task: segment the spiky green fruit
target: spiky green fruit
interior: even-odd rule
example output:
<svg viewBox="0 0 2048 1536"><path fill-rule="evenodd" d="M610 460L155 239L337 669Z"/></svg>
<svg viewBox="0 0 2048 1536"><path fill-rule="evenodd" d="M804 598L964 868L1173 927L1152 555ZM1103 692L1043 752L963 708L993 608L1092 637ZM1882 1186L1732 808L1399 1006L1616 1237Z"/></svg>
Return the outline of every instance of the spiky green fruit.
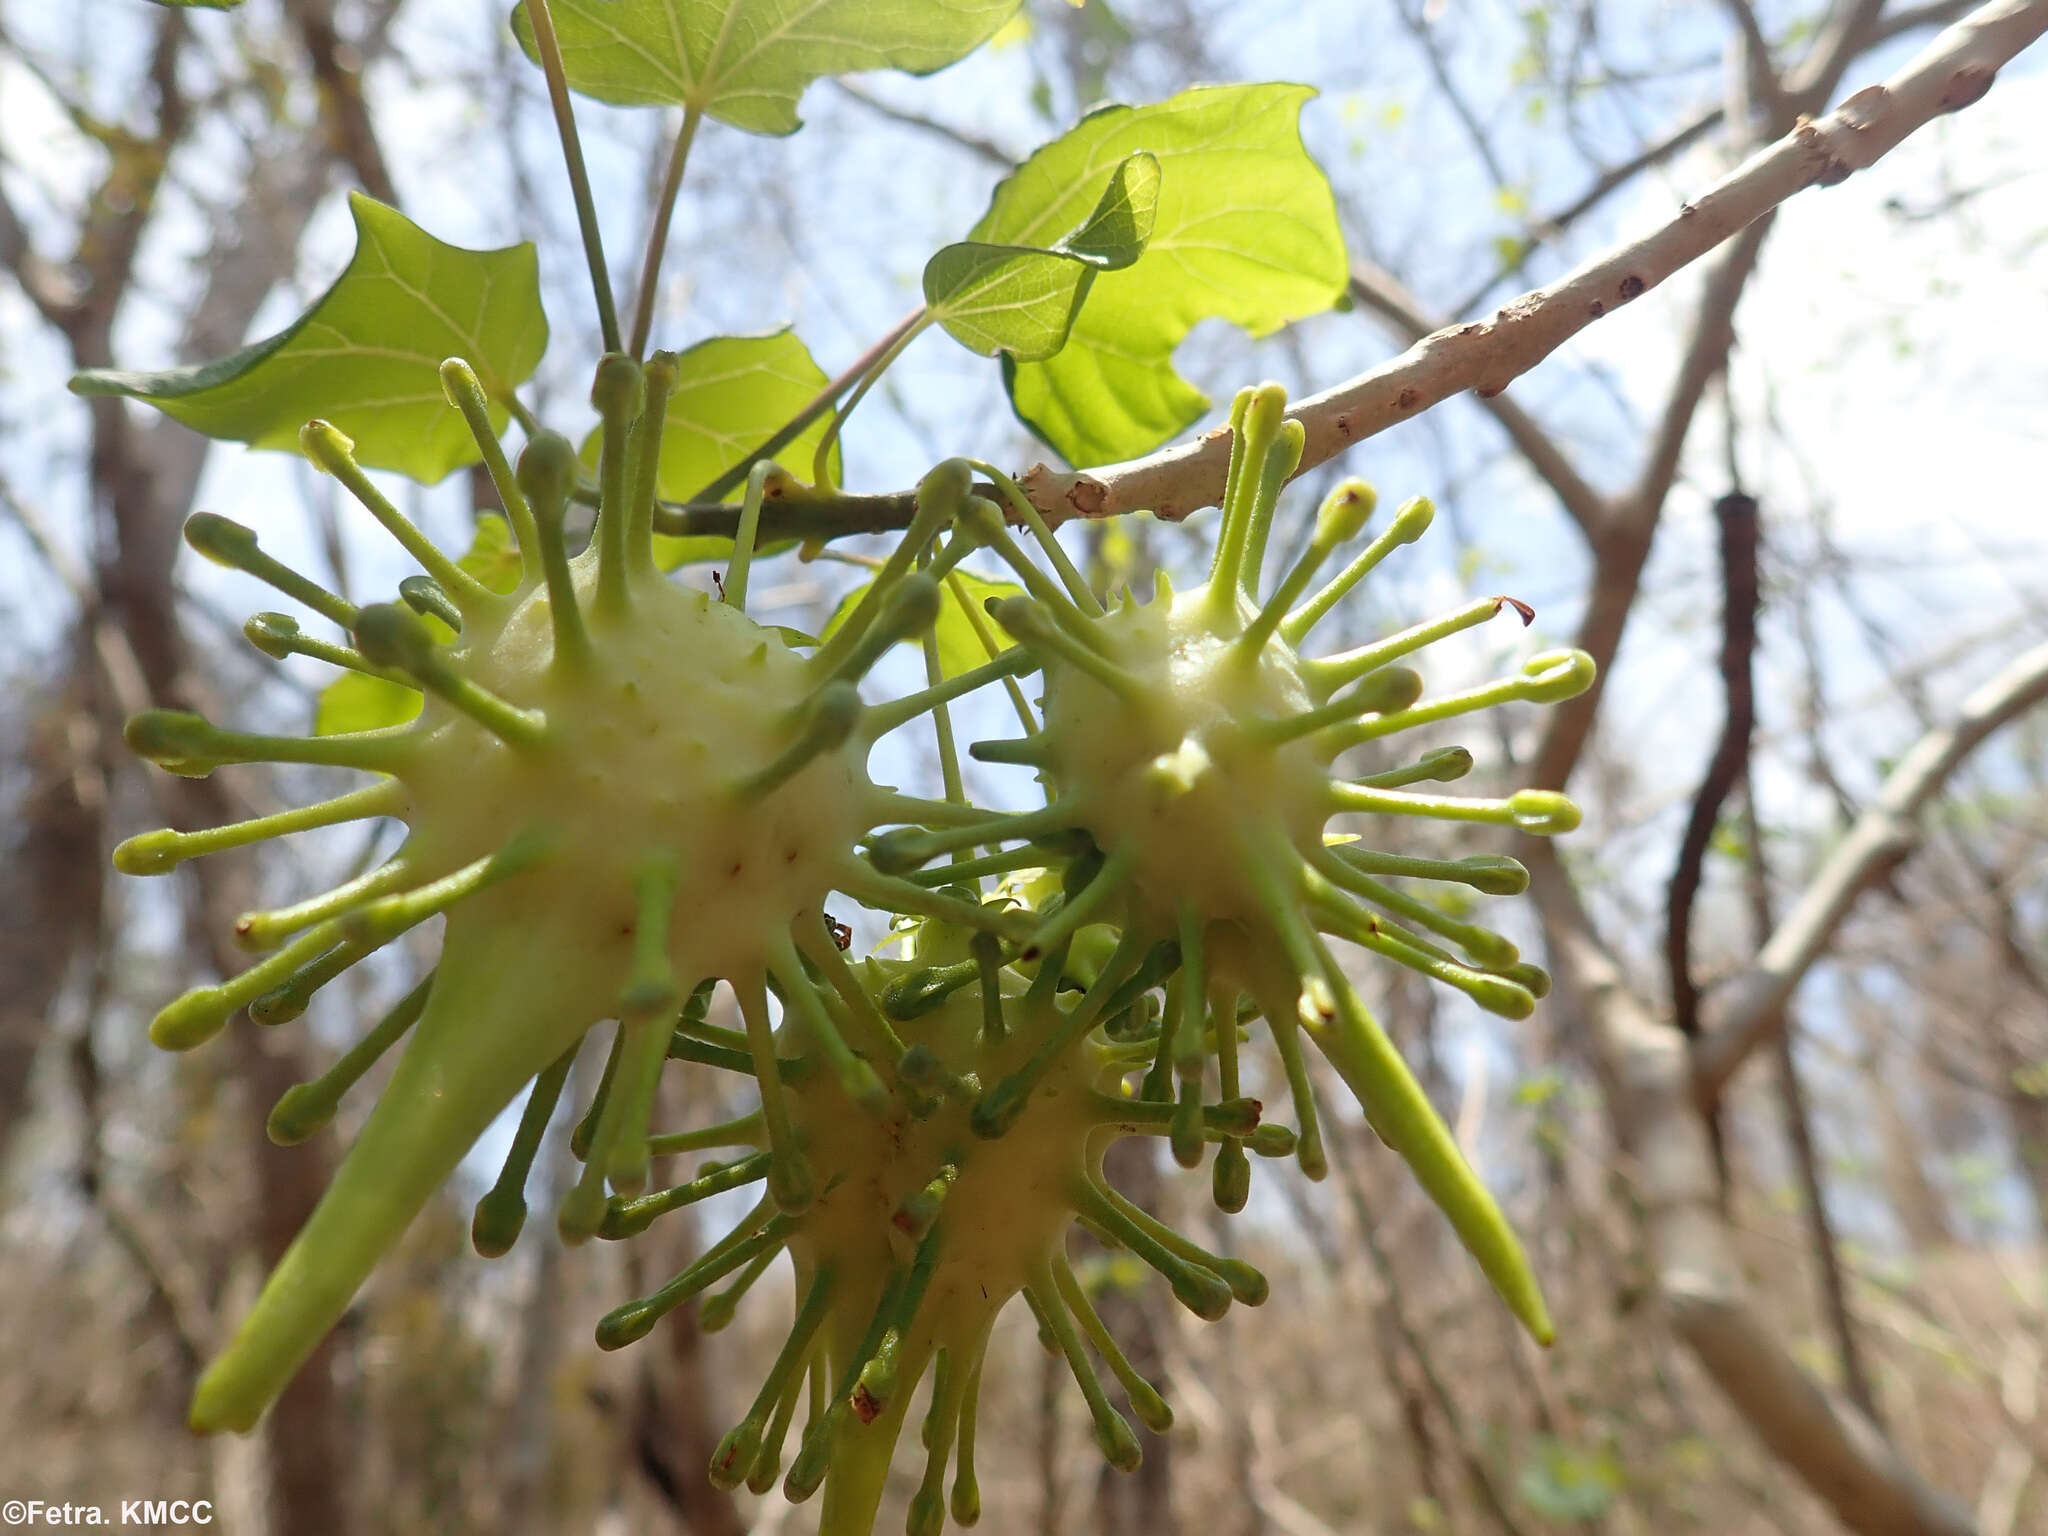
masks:
<svg viewBox="0 0 2048 1536"><path fill-rule="evenodd" d="M1128 1246L1164 1276L1183 1303L1205 1319L1266 1298L1266 1280L1248 1265L1207 1253L1118 1196L1103 1176L1104 1152L1120 1136L1166 1133L1161 1107L1132 1098L1124 1081L1140 1058L1113 1030L1171 967L1171 954L1144 955L1123 944L1083 980L1065 944L1043 957L1033 977L990 963L967 932L928 922L917 927L914 959L850 964L814 946L815 969L843 1010L869 1012L866 1029L883 1030L881 1004L904 978L969 963L982 980L948 992L901 1023L893 1081L880 1104L856 1103L835 1076L813 1070L804 1028L788 1009L776 1042L783 1115L810 1165L830 1173L802 1211L780 1211L772 1192L693 1265L654 1294L619 1307L599 1325L599 1342L613 1348L641 1337L665 1313L738 1268L743 1289L759 1261L786 1247L794 1263L799 1309L791 1332L747 1414L721 1444L710 1467L714 1482L764 1487L779 1466L794 1406L808 1377L820 1403L790 1464L784 1491L798 1501L823 1487L822 1531L867 1531L913 1390L929 1370L935 1379L923 1436L928 1468L911 1519L913 1530L943 1524L947 1466L958 1455L951 1507L971 1513L979 1503L972 1468L973 1426L982 1355L997 1313L1021 1294L1076 1375L1106 1455L1126 1470L1140 1457L1135 1432L1111 1407L1081 1342L1086 1339L1111 1367L1146 1427L1162 1433L1173 1417L1159 1393L1129 1366L1073 1275L1066 1240L1077 1220ZM702 1199L730 1175L753 1183L773 1176L765 1153L724 1164L671 1191L613 1205L608 1236L641 1230L644 1216ZM1256 1102L1214 1107L1204 1134L1253 1134L1259 1125ZM760 1120L722 1132L754 1147L765 1143ZM993 1139L983 1111L1014 1099ZM729 1312L731 1292L719 1292L717 1316Z"/></svg>
<svg viewBox="0 0 2048 1536"><path fill-rule="evenodd" d="M634 1195L647 1178L647 1121L683 1003L703 982L724 978L746 995L810 996L802 950L824 931L823 903L835 889L949 913L954 905L876 873L856 856L857 839L920 808L870 782L864 760L876 734L916 712L899 705L887 720L865 721L856 682L886 646L932 623L933 582L899 562L864 620L834 653L803 657L737 606L669 583L651 557L654 473L672 365L606 358L592 397L604 417L603 497L591 546L572 558L562 532L578 469L566 442L540 433L513 472L489 430L475 378L457 361L443 369L452 402L471 420L519 545L521 578L509 593L491 591L428 541L362 474L343 435L316 421L301 436L309 458L341 481L423 566L400 603L355 607L261 553L254 532L210 515L193 519L187 538L209 557L259 576L346 629L354 647L307 641L293 620L268 615L251 633L268 654L305 650L421 689L426 703L412 723L353 735L279 739L221 730L190 714L151 710L128 722L130 746L173 771L201 775L228 761L312 762L388 776L328 803L226 829L143 834L115 852L122 870L156 874L195 854L346 820L388 815L406 823L405 844L384 866L322 897L240 920L238 937L270 955L236 978L190 992L161 1011L151 1034L174 1049L200 1044L242 1007L266 1023L298 1016L319 986L430 915L448 917L435 976L322 1080L289 1093L272 1120L279 1140L301 1140L330 1118L343 1091L409 1029L411 1042L331 1187L228 1348L199 1382L190 1417L198 1429L248 1428L340 1314L371 1268L489 1124L529 1082L539 1082L506 1177L477 1213L478 1247L503 1252L524 1222L524 1176L574 1050L594 1022L620 1020L599 1103L591 1111L585 1173L558 1219L571 1241L592 1235L610 1189ZM847 1043L817 1005L812 1026L825 1068L856 1097L879 1092L866 1052L891 1060L886 1038ZM780 1192L793 1208L806 1197L800 1151L783 1146ZM421 614L448 620L459 632L445 644ZM928 528L946 521L949 503L924 516Z"/></svg>
<svg viewBox="0 0 2048 1536"><path fill-rule="evenodd" d="M1153 601L1107 611L1065 566L1059 585L1035 570L982 509L962 522L1016 568L1029 593L990 604L991 615L1044 670L1044 722L1033 735L975 755L1037 764L1053 798L1044 812L934 832L896 834L887 851L899 864L997 844L1014 835L1083 834L1092 847L1086 879L1026 942L1024 956L1097 919L1148 942L1177 941L1180 961L1150 1092L1178 1092L1177 1156L1193 1165L1211 1037L1223 1096L1237 1096L1237 1002L1246 995L1268 1022L1293 1093L1301 1166L1313 1177L1325 1167L1319 1120L1299 1038L1305 1033L1354 1092L1376 1132L1407 1159L1514 1312L1540 1340L1552 1333L1541 1295L1513 1233L1337 961L1326 939L1336 935L1460 988L1486 1009L1517 1019L1530 1013L1540 976L1501 935L1445 916L1380 878L1400 874L1498 884L1500 860L1435 862L1333 843L1332 819L1348 813L1415 815L1550 833L1569 830L1579 813L1562 795L1528 789L1501 800L1460 799L1409 787L1462 775L1471 755L1437 750L1404 767L1348 779L1335 766L1347 749L1507 701L1556 702L1590 685L1593 662L1580 651L1545 653L1501 681L1425 700L1421 678L1401 663L1426 645L1522 604L1491 598L1344 655L1310 659L1299 649L1319 619L1392 549L1420 537L1432 514L1418 498L1334 579L1305 597L1320 566L1365 526L1375 501L1369 486L1347 481L1322 506L1306 552L1262 599L1259 574L1280 491L1298 463L1303 439L1277 384L1239 394L1221 533L1208 583L1178 595L1162 577ZM1242 1153L1226 1145L1215 1170L1219 1203L1234 1210L1245 1200Z"/></svg>

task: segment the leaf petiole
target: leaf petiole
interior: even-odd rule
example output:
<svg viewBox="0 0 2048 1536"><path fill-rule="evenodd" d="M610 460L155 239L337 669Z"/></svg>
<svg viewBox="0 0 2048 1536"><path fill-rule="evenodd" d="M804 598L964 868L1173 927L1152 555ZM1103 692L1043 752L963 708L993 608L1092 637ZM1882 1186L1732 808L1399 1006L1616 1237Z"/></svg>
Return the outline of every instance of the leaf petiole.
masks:
<svg viewBox="0 0 2048 1536"><path fill-rule="evenodd" d="M576 207L581 234L606 352L620 352L622 341L593 198L571 104L561 51L548 0L524 0L524 7L532 32L534 47L544 73Z"/></svg>

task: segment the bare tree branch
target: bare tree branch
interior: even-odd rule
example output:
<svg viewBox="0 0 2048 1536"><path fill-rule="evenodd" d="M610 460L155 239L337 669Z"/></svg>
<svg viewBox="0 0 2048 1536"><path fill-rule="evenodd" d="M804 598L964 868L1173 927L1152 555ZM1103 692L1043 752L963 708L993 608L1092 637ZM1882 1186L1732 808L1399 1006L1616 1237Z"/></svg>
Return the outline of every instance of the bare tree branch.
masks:
<svg viewBox="0 0 2048 1536"><path fill-rule="evenodd" d="M1296 403L1290 412L1308 431L1301 472L1465 389L1495 396L1595 319L1633 300L1811 185L1834 185L1873 163L1934 117L1980 100L2001 67L2048 30L2048 0L1994 0L1943 33L1887 82L1858 91L1824 119L1803 123L1726 176L1660 229L1597 255L1555 283L1506 304L1491 319L1437 332L1387 364ZM1041 463L1024 477L1033 501L1050 519L1106 516L1145 508L1171 520L1215 503L1223 487L1229 448L1226 430L1122 464L1086 472L1058 472Z"/></svg>
<svg viewBox="0 0 2048 1536"><path fill-rule="evenodd" d="M1719 662L1725 705L1723 728L1692 806L1667 889L1666 960L1675 1026L1689 1038L1699 1033L1698 994L1689 959L1692 916L1706 854L1725 799L1747 772L1754 721L1753 661L1757 638L1759 509L1754 498L1738 490L1727 493L1715 504L1723 578L1722 642Z"/></svg>
<svg viewBox="0 0 2048 1536"><path fill-rule="evenodd" d="M1763 114L1764 121L1774 124L1784 123L1792 116L1781 82L1771 61L1769 45L1764 36L1753 7L1748 0L1721 0L1722 8L1729 13L1736 26L1741 46L1742 83L1747 105Z"/></svg>
<svg viewBox="0 0 2048 1536"><path fill-rule="evenodd" d="M1545 483L1591 543L1597 538L1610 514L1606 500L1579 473L1575 465L1537 421L1503 393L1482 401L1533 471ZM1435 331L1416 299L1394 275L1361 258L1353 261L1349 290L1359 302L1389 322L1404 340L1411 343Z"/></svg>
<svg viewBox="0 0 2048 1536"><path fill-rule="evenodd" d="M287 12L298 31L319 89L320 114L328 141L326 148L330 157L353 168L368 195L395 207L400 201L363 97L360 70L349 62L357 53L337 33L333 5L326 0L287 0ZM388 14L397 7L387 2L382 8Z"/></svg>
<svg viewBox="0 0 2048 1536"><path fill-rule="evenodd" d="M1797 68L1787 72L1784 84L1788 107L1793 111L1810 113L1818 110L1841 77L1844 66L1874 40L1879 16L1886 0L1834 0L1805 60Z"/></svg>
<svg viewBox="0 0 2048 1536"><path fill-rule="evenodd" d="M1511 180L1497 153L1493 139L1451 71L1448 60L1435 32L1435 6L1427 13L1403 1L1394 8L1403 26L1414 40L1437 88L1461 126L1496 190L1506 188Z"/></svg>
<svg viewBox="0 0 2048 1536"><path fill-rule="evenodd" d="M26 228L0 185L0 266L13 274L22 291L45 321L61 329L73 321L80 298L78 290L58 265L45 258L36 250Z"/></svg>
<svg viewBox="0 0 2048 1536"><path fill-rule="evenodd" d="M833 87L871 112L890 121L921 131L965 151L1005 175L1016 169L1019 158L988 138L889 102L853 80L837 75L828 77Z"/></svg>
<svg viewBox="0 0 2048 1536"><path fill-rule="evenodd" d="M1630 1157L1657 1280L1673 1327L1770 1452L1830 1506L1844 1525L1861 1536L1971 1536L1971 1516L1947 1494L1925 1483L1862 1411L1815 1380L1778 1344L1747 1298L1740 1262L1728 1245L1705 1128L1692 1100L1687 1043L1675 1028L1654 1018L1631 993L1615 960L1599 940L1553 849L1525 838L1525 851L1557 981L1583 1018L1618 1139Z"/></svg>
<svg viewBox="0 0 2048 1536"><path fill-rule="evenodd" d="M1916 817L1973 750L1998 728L2048 697L2048 643L2029 650L1965 700L1955 720L1924 735L1887 778L1882 789L1777 928L1752 965L1707 999L1703 1017L1707 1027L1696 1055L1696 1090L1700 1103L1713 1103L1749 1054L1780 1026L1785 1003L1816 959L1825 950L1860 894L1892 869L1917 843Z"/></svg>
<svg viewBox="0 0 2048 1536"><path fill-rule="evenodd" d="M1533 221L1513 259L1450 310L1455 317L1474 310L1496 286L1522 270L1536 250L1557 238L1609 196L1650 169L1670 159L1704 138L1724 121L1724 108L1717 106L1703 112L1630 158L1601 172L1572 203Z"/></svg>
<svg viewBox="0 0 2048 1536"><path fill-rule="evenodd" d="M1840 1253L1826 1199L1807 1096L1793 1048L1794 1026L1789 1022L1776 1035L1773 1055L1783 1120L1802 1191L1803 1213L1819 1278L1823 1306L1835 1340L1837 1359L1844 1387L1851 1400L1881 1429L1884 1421L1856 1335ZM1770 876L1753 789L1745 770L1743 798L1744 827L1749 850L1745 876L1751 911L1760 939L1774 926L1770 893Z"/></svg>

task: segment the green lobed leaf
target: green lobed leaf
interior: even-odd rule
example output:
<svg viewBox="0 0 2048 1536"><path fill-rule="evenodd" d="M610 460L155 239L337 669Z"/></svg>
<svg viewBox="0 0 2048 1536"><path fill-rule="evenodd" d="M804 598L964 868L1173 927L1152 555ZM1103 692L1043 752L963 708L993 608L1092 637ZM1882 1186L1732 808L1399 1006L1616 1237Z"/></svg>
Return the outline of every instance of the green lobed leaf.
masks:
<svg viewBox="0 0 2048 1536"><path fill-rule="evenodd" d="M521 556L506 519L499 513L478 514L471 548L457 560L458 566L492 591L502 594L511 592L518 584L523 572Z"/></svg>
<svg viewBox="0 0 2048 1536"><path fill-rule="evenodd" d="M656 492L665 500L683 502L766 441L817 395L830 380L799 338L786 328L765 335L712 337L676 354L677 382L667 406ZM719 536L655 536L655 559L663 569L728 557L734 541ZM807 473L831 417L828 411L776 455L778 461ZM593 432L583 443L582 459L594 468L598 460L599 433ZM835 442L830 463L836 483L840 473L839 448ZM761 554L788 547L787 543L761 547Z"/></svg>
<svg viewBox="0 0 2048 1536"><path fill-rule="evenodd" d="M1018 8L1019 0L551 0L550 9L570 86L588 96L619 105L692 105L714 118L754 134L783 135L798 129L797 102L809 84L821 76L885 68L926 75L958 60L993 35ZM536 57L523 2L513 12L514 31L529 57Z"/></svg>
<svg viewBox="0 0 2048 1536"><path fill-rule="evenodd" d="M935 625L941 675L947 678L981 665L992 659L989 651L962 610L960 601L952 589L954 582L979 614L989 600L1019 595L1024 591L1018 584L990 580L957 569L947 576L947 593ZM820 641L827 641L846 620L873 584L872 580L856 587L845 595L823 629ZM1006 647L1006 638L992 621L984 618L984 623L999 649Z"/></svg>
<svg viewBox="0 0 2048 1536"><path fill-rule="evenodd" d="M447 357L462 356L473 366L493 402L503 399L537 367L548 340L532 243L478 252L440 242L390 208L356 192L349 201L358 236L355 254L338 280L304 316L265 340L213 362L153 372L97 369L74 375L70 388L82 395L120 395L143 400L210 437L296 451L300 426L323 416L353 440L358 461L430 484L480 457L473 437L444 397L437 369ZM502 428L508 413L494 402L493 425Z"/></svg>
<svg viewBox="0 0 2048 1536"><path fill-rule="evenodd" d="M930 259L923 273L924 293L932 318L961 344L987 357L1002 351L1023 362L1049 358L1065 344L1077 314L1098 272L1119 270L1138 261L1153 230L1161 177L1156 157L1140 151L1119 162L1085 223L1049 248L966 241L944 247Z"/></svg>
<svg viewBox="0 0 2048 1536"><path fill-rule="evenodd" d="M321 691L316 704L314 735L324 736L383 728L403 724L417 717L423 706L423 695L418 691L367 673L344 671Z"/></svg>
<svg viewBox="0 0 2048 1536"><path fill-rule="evenodd" d="M368 674L346 671L321 690L316 704L314 734L321 736L400 725L419 716L424 697L416 690ZM523 572L520 555L506 519L498 513L479 513L470 546L456 564L496 593L509 593L517 586ZM456 636L439 619L427 614L422 620L440 643L452 643Z"/></svg>
<svg viewBox="0 0 2048 1536"><path fill-rule="evenodd" d="M1157 157L1162 173L1155 224L1142 258L1126 270L1098 275L1061 351L1042 362L1003 361L1006 384L1018 417L1077 467L1107 463L1147 452L1200 418L1209 401L1171 366L1174 349L1197 321L1221 317L1258 336L1336 303L1345 290L1347 266L1331 188L1301 143L1297 119L1312 88L1286 84L1197 87L1150 107L1103 107L1035 154L1000 186L971 238L989 243L1037 245L1076 225L1126 157L1142 149Z"/></svg>

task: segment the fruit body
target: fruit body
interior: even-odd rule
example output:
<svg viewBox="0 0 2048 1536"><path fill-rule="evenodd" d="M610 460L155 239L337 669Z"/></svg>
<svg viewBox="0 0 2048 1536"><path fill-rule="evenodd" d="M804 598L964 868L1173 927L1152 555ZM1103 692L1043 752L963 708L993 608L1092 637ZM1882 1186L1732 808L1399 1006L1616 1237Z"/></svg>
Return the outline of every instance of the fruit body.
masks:
<svg viewBox="0 0 2048 1536"><path fill-rule="evenodd" d="M606 1072L570 1143L584 1169L556 1215L564 1239L630 1238L667 1212L758 1184L754 1206L685 1270L601 1320L600 1346L629 1345L693 1299L715 1328L785 1250L796 1274L797 1316L757 1396L712 1461L714 1481L822 1498L825 1536L869 1530L913 1389L933 1376L912 1536L979 1515L972 1446L981 1361L997 1313L1020 1294L1081 1387L1104 1456L1128 1470L1141 1445L1096 1378L1092 1348L1154 1432L1172 1413L1110 1339L1065 1251L1076 1221L1138 1255L1198 1317L1265 1300L1262 1275L1194 1244L1108 1186L1103 1153L1119 1136L1160 1135L1190 1168L1212 1147L1217 1205L1244 1207L1251 1152L1326 1167L1306 1037L1437 1201L1509 1306L1541 1340L1550 1322L1515 1238L1338 962L1332 938L1374 951L1521 1018L1548 983L1505 939L1388 883L1418 877L1517 892L1527 873L1501 856L1415 859L1351 841L1339 818L1415 815L1554 833L1577 821L1564 797L1530 790L1490 801L1415 789L1464 776L1474 760L1458 747L1357 777L1338 768L1349 748L1510 700L1555 702L1591 682L1579 652L1544 653L1507 679L1428 699L1405 657L1519 603L1496 597L1334 657L1304 654L1306 636L1356 581L1430 522L1420 498L1315 594L1309 580L1374 510L1370 489L1350 481L1323 504L1307 552L1261 599L1259 569L1279 493L1301 446L1274 385L1239 396L1223 526L1207 583L1105 611L1007 477L995 477L1056 568L1057 581L1026 560L964 460L941 463L920 486L914 523L844 622L809 656L742 611L766 468L754 472L724 599L669 584L651 561L653 480L669 365L607 358L599 373L602 502L590 549L571 559L561 531L578 472L567 443L541 433L510 471L461 366L443 369L504 499L521 564L511 591L490 590L425 540L364 478L333 429L310 425L304 443L421 562L400 603L356 608L264 557L248 529L201 517L186 532L201 552L264 578L344 628L356 649L308 639L286 615L260 615L248 632L270 654L311 653L422 691L425 704L409 725L306 740L246 736L161 710L129 723L135 749L181 774L256 759L326 764L385 776L335 800L235 827L133 838L115 857L131 873L159 873L191 855L350 819L395 817L408 836L386 865L321 897L242 919L237 933L269 959L168 1005L151 1031L163 1045L194 1046L245 1006L262 1023L295 1018L325 981L430 916L446 915L440 965L323 1078L287 1092L270 1119L279 1141L311 1135L380 1053L411 1037L331 1187L193 1400L195 1426L248 1428L495 1116L532 1084L503 1174L475 1211L478 1250L502 1254L522 1230L529 1170L586 1031L616 1018ZM1038 670L1043 722L1014 694L1024 736L973 745L975 756L1037 767L1046 806L998 815L965 801L944 708L952 697ZM976 548L994 550L1024 583L986 611L1017 643L974 670L945 677L930 630L953 567ZM760 1108L724 1124L662 1134L650 1122L667 1061L750 1076ZM935 716L951 798L920 802L869 781L871 742L928 710ZM1296 1128L1266 1122L1240 1086L1240 1025L1261 1016L1285 1070ZM906 958L850 961L825 903L849 897L909 917ZM924 635L930 687L867 711L855 685L893 643ZM740 1154L649 1193L656 1158L717 1147ZM785 1474L782 1456L808 1383L811 1409ZM721 985L745 1028L711 1021Z"/></svg>
<svg viewBox="0 0 2048 1536"><path fill-rule="evenodd" d="M406 823L405 843L384 866L319 898L240 920L238 936L272 955L232 980L188 993L162 1010L151 1034L175 1049L200 1044L244 1006L262 1023L298 1017L320 985L429 916L447 915L438 970L326 1078L288 1093L271 1118L274 1138L297 1141L320 1127L375 1056L412 1031L395 1074L326 1194L231 1345L200 1382L191 1413L196 1428L248 1428L334 1321L380 1257L493 1120L531 1082L530 1126L476 1225L478 1247L502 1253L524 1222L524 1176L575 1049L593 1023L620 1020L588 1139L586 1173L558 1216L568 1240L592 1236L604 1212L604 1187L636 1194L647 1179L647 1119L685 997L716 978L753 997L772 984L791 997L809 985L798 951L823 931L825 899L857 870L855 839L898 808L867 779L856 679L886 642L931 621L914 576L876 614L867 648L825 665L727 603L665 581L651 560L651 509L653 465L670 366L657 358L644 396L638 366L611 358L593 396L607 416L606 499L591 547L572 561L560 535L576 467L566 442L542 434L512 476L492 438L479 434L520 546L521 575L511 592L493 592L425 540L360 474L341 435L316 422L303 435L309 457L342 479L427 570L406 584L407 603L355 608L263 556L252 532L214 517L194 518L187 538L208 556L262 576L348 629L356 650L316 642L319 655L424 691L423 709L408 725L304 740L244 736L173 711L146 711L127 726L133 747L179 773L252 759L320 763L388 776L323 806L207 833L147 833L116 852L123 869L157 873L196 853L341 820L390 815ZM852 1093L872 1095L874 1069L824 1025L832 1066ZM268 650L306 649L293 619L266 614L250 632ZM807 1187L793 1148L777 1188L795 1205ZM453 363L443 371L458 406L475 382ZM445 643L422 613L456 626ZM747 1048L771 1049L764 1026Z"/></svg>

